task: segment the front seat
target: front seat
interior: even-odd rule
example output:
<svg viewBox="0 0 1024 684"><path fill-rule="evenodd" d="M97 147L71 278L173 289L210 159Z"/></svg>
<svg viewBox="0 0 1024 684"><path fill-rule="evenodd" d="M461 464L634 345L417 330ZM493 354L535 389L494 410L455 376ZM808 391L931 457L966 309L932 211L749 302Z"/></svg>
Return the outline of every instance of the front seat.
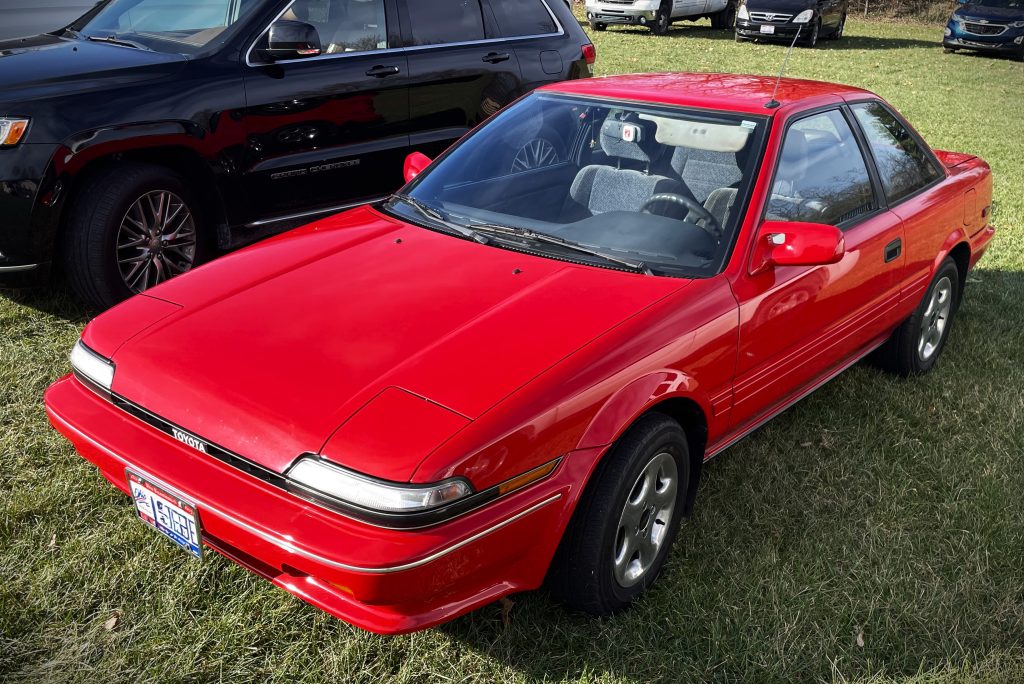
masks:
<svg viewBox="0 0 1024 684"><path fill-rule="evenodd" d="M334 0L331 7L332 17L336 14L344 17L329 41L327 51L330 54L346 52L375 50L386 46L384 6L380 0Z"/></svg>
<svg viewBox="0 0 1024 684"><path fill-rule="evenodd" d="M599 138L600 145L605 154L616 162L617 166L589 165L579 171L570 189L570 196L573 202L587 209L591 215L614 211L639 211L646 201L656 194L666 193L691 195L680 181L650 173L650 167L662 149L655 139L656 123L628 116L621 119L618 114L611 114L602 125ZM642 166L643 170L621 168L624 160ZM663 211L671 208L663 204L656 208Z"/></svg>

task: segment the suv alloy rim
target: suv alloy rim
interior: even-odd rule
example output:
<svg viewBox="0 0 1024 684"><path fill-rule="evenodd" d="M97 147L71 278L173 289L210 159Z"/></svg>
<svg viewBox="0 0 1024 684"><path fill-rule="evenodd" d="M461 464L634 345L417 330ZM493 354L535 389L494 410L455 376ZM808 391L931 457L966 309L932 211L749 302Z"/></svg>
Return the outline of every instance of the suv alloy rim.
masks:
<svg viewBox="0 0 1024 684"><path fill-rule="evenodd" d="M616 582L623 588L634 586L643 579L654 563L665 541L671 523L676 502L678 485L678 472L676 462L672 455L666 452L660 452L652 458L642 470L628 496L619 520L613 544L613 565Z"/></svg>
<svg viewBox="0 0 1024 684"><path fill-rule="evenodd" d="M920 334L918 344L918 354L921 361L926 362L934 356L940 345L946 330L952 303L952 285L949 277L942 277L935 286L929 304L922 317Z"/></svg>
<svg viewBox="0 0 1024 684"><path fill-rule="evenodd" d="M535 169L553 165L559 161L558 153L553 144L544 138L535 138L522 146L513 159L511 171L517 172Z"/></svg>
<svg viewBox="0 0 1024 684"><path fill-rule="evenodd" d="M123 282L131 292L138 293L191 269L194 264L197 244L197 236L193 217L188 207L180 197L170 191L156 190L144 194L129 207L119 227L116 244L117 263Z"/></svg>

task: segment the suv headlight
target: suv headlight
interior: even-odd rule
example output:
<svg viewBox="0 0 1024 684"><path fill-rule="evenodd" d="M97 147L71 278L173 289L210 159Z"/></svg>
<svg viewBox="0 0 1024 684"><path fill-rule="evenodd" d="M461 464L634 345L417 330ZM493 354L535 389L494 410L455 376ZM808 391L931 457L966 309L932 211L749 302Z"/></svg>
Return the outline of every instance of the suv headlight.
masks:
<svg viewBox="0 0 1024 684"><path fill-rule="evenodd" d="M737 13L737 18L744 20L749 20L749 12L747 8L745 2L739 6Z"/></svg>
<svg viewBox="0 0 1024 684"><path fill-rule="evenodd" d="M18 144L23 138L28 128L30 120L23 118L8 118L2 117L0 120L0 147L8 147Z"/></svg>
<svg viewBox="0 0 1024 684"><path fill-rule="evenodd" d="M1015 21L1009 25L1013 28L1024 28L1024 21Z"/></svg>
<svg viewBox="0 0 1024 684"><path fill-rule="evenodd" d="M798 24L806 24L810 23L813 17L814 13L813 9L808 9L801 12L795 16L792 20L793 23Z"/></svg>
<svg viewBox="0 0 1024 684"><path fill-rule="evenodd" d="M90 349L79 340L75 345L70 356L71 365L76 375L88 384L110 393L115 370L113 363Z"/></svg>
<svg viewBox="0 0 1024 684"><path fill-rule="evenodd" d="M287 476L290 481L313 494L326 496L344 505L386 515L421 513L447 505L474 494L471 485L463 479L455 478L430 485L412 485L380 481L351 471L313 457L303 457L288 471Z"/></svg>

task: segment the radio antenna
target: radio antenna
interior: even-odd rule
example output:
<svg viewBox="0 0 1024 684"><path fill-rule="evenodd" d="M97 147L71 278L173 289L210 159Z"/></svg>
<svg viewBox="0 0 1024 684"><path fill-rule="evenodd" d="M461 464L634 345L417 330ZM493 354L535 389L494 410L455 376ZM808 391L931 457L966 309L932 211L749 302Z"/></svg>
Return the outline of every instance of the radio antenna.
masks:
<svg viewBox="0 0 1024 684"><path fill-rule="evenodd" d="M787 51L770 99L764 106L765 108L772 109L779 107L780 103L775 98L779 86L782 78L785 72L788 60L800 35L803 24L798 24L798 28L793 40Z"/></svg>

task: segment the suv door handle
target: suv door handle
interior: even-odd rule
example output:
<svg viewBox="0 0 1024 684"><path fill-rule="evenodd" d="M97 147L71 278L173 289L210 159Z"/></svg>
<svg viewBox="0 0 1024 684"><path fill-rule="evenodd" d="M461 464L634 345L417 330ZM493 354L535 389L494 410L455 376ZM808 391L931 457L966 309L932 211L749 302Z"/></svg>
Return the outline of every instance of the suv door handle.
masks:
<svg viewBox="0 0 1024 684"><path fill-rule="evenodd" d="M393 75L399 74L400 70L398 66L391 66L377 65L366 71L366 75L371 77L382 78Z"/></svg>
<svg viewBox="0 0 1024 684"><path fill-rule="evenodd" d="M902 249L902 241L898 237L897 239L887 245L886 245L884 253L885 257L885 262L888 263L895 260L900 256Z"/></svg>
<svg viewBox="0 0 1024 684"><path fill-rule="evenodd" d="M502 62L506 61L510 59L510 55L507 53L500 53L492 52L483 57L483 61L489 63L493 64Z"/></svg>

